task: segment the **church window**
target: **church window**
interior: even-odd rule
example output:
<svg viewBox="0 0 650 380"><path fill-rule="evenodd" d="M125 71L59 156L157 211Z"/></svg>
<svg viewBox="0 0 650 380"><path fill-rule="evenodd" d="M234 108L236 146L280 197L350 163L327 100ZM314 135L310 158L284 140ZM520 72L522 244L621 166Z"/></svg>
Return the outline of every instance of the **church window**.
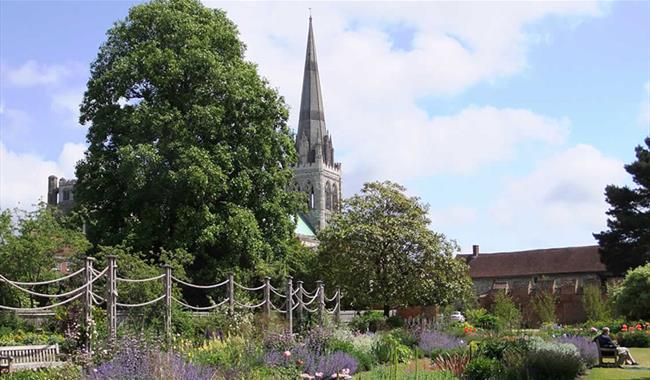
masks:
<svg viewBox="0 0 650 380"><path fill-rule="evenodd" d="M69 201L70 199L70 190L64 190L63 193L63 201Z"/></svg>
<svg viewBox="0 0 650 380"><path fill-rule="evenodd" d="M339 204L338 189L336 185L336 184L333 185L332 194L332 206L333 210L338 211L339 211Z"/></svg>
<svg viewBox="0 0 650 380"><path fill-rule="evenodd" d="M332 192L331 187L329 181L326 183L325 190L325 205L327 210L332 210Z"/></svg>
<svg viewBox="0 0 650 380"><path fill-rule="evenodd" d="M315 209L315 196L313 186L312 186L310 191L309 198L309 208L311 209Z"/></svg>

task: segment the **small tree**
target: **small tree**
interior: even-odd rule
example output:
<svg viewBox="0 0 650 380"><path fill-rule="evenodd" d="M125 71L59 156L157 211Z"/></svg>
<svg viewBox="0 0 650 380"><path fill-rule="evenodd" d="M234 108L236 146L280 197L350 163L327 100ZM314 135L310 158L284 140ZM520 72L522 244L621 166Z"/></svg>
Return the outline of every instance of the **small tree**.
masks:
<svg viewBox="0 0 650 380"><path fill-rule="evenodd" d="M512 329L518 327L521 321L521 313L520 311L510 297L505 292L498 292L495 296L491 308L491 313L497 317L507 328Z"/></svg>
<svg viewBox="0 0 650 380"><path fill-rule="evenodd" d="M429 304L445 306L470 297L472 290L467 265L463 262L452 257L452 253L457 250L456 244L446 239L444 235L429 231L428 206L420 202L418 198L406 196L404 187L392 182L375 182L365 184L360 194L345 201L341 213L334 216L327 228L320 233L319 260L322 274L329 283L341 285L347 302L354 307L382 306L386 315L391 307Z"/></svg>
<svg viewBox="0 0 650 380"><path fill-rule="evenodd" d="M637 319L650 319L650 263L629 271L620 287L616 288L613 293L614 301L617 311L628 318Z"/></svg>
<svg viewBox="0 0 650 380"><path fill-rule="evenodd" d="M557 299L552 293L548 291L543 290L535 294L532 301L532 306L536 314L542 323L554 323L556 320L556 309Z"/></svg>
<svg viewBox="0 0 650 380"><path fill-rule="evenodd" d="M602 295L601 287L596 285L591 284L584 287L582 301L586 316L589 321L600 321L608 319L610 316L610 310Z"/></svg>

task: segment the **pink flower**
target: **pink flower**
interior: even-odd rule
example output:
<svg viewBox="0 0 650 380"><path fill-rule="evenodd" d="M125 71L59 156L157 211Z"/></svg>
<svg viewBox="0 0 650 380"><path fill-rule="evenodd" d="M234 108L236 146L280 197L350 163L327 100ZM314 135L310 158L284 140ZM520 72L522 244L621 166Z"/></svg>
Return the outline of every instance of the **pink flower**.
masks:
<svg viewBox="0 0 650 380"><path fill-rule="evenodd" d="M595 327L591 327L591 332L596 333L598 332L598 329Z"/></svg>
<svg viewBox="0 0 650 380"><path fill-rule="evenodd" d="M283 354L283 355L285 358L289 358L291 356L291 352L287 350L288 351L284 351Z"/></svg>
<svg viewBox="0 0 650 380"><path fill-rule="evenodd" d="M306 373L304 373L300 375L300 378L304 379L311 380L315 379L315 376L310 375Z"/></svg>
<svg viewBox="0 0 650 380"><path fill-rule="evenodd" d="M317 378L321 378L323 377L323 373L321 372L316 372L315 375Z"/></svg>

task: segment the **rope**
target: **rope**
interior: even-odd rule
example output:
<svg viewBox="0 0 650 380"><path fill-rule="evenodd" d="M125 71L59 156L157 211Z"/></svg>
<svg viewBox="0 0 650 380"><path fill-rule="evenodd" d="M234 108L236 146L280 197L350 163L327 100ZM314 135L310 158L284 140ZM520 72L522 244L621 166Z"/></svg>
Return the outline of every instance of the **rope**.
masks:
<svg viewBox="0 0 650 380"><path fill-rule="evenodd" d="M206 289L217 288L224 285L228 283L229 280L226 280L220 283L211 285L197 285L186 282L179 279L173 276L172 275L172 279L177 282L183 285L195 288L202 289Z"/></svg>
<svg viewBox="0 0 650 380"><path fill-rule="evenodd" d="M106 302L106 301L107 300L100 296L95 294L96 293L91 293L91 297L92 297L94 303L98 305L99 305ZM99 300L99 301L97 300L98 298Z"/></svg>
<svg viewBox="0 0 650 380"><path fill-rule="evenodd" d="M244 290L251 291L255 291L263 289L265 286L264 284L260 286L253 288L249 288L239 284L236 282L234 282L235 285Z"/></svg>
<svg viewBox="0 0 650 380"><path fill-rule="evenodd" d="M304 302L303 300L303 305L309 305L314 302L317 298L317 295L316 295L308 302Z"/></svg>
<svg viewBox="0 0 650 380"><path fill-rule="evenodd" d="M16 311L21 311L42 310L46 310L61 306L79 298L84 294L82 293L81 293L64 301L63 301L56 304L40 307L28 308L16 308L0 305L0 309Z"/></svg>
<svg viewBox="0 0 650 380"><path fill-rule="evenodd" d="M305 310L309 312L314 313L318 312L318 311L317 307L316 309L310 309L306 307L304 307L304 311Z"/></svg>
<svg viewBox="0 0 650 380"><path fill-rule="evenodd" d="M137 304L125 304L116 302L116 305L122 307L140 307L149 305L157 302L161 300L166 296L164 295L161 296L155 299L145 302Z"/></svg>
<svg viewBox="0 0 650 380"><path fill-rule="evenodd" d="M324 299L325 297L326 302L330 302L335 300L338 295L339 292L337 291L331 298L327 298L325 295Z"/></svg>
<svg viewBox="0 0 650 380"><path fill-rule="evenodd" d="M282 298L286 298L286 295L282 294L278 292L272 287L270 287L271 291L276 295Z"/></svg>
<svg viewBox="0 0 650 380"><path fill-rule="evenodd" d="M315 297L318 293L319 292L319 288L316 288L314 292L312 293L311 293L307 291L303 288L303 294L309 297L313 296Z"/></svg>
<svg viewBox="0 0 650 380"><path fill-rule="evenodd" d="M284 309L284 306L281 308L276 307L272 302L269 302L270 306L276 311L280 312L281 313L286 313L286 310L282 310Z"/></svg>
<svg viewBox="0 0 650 380"><path fill-rule="evenodd" d="M150 281L157 280L164 277L165 275L166 274L161 274L161 275L149 278L141 279L129 279L117 277L116 276L116 280L119 281L133 283L137 283L146 282Z"/></svg>
<svg viewBox="0 0 650 380"><path fill-rule="evenodd" d="M291 311L293 311L297 308L299 307L297 306L301 306L299 304L295 304L291 309Z"/></svg>
<svg viewBox="0 0 650 380"><path fill-rule="evenodd" d="M22 291L35 296L47 298L64 298L75 294L75 293L84 291L87 286L95 282L99 277L95 277L90 281L77 288L62 294L48 294L36 292L22 287L11 281L6 280L8 284Z"/></svg>
<svg viewBox="0 0 650 380"><path fill-rule="evenodd" d="M297 295L300 290L300 288L296 289L291 295L292 297Z"/></svg>
<svg viewBox="0 0 650 380"><path fill-rule="evenodd" d="M45 285L54 283L69 279L85 271L85 268L82 269L63 277L57 279L45 281L37 282L25 282L11 281L4 276L0 275L0 280L17 285L28 286Z"/></svg>
<svg viewBox="0 0 650 380"><path fill-rule="evenodd" d="M190 305L179 300L172 296L172 299L181 305L185 307L193 310L200 311L211 310L221 306L230 300L227 298L220 303L218 304L205 307L199 307Z"/></svg>
<svg viewBox="0 0 650 380"><path fill-rule="evenodd" d="M266 302L267 301L262 301L261 303L254 305L248 305L240 303L236 300L235 299L234 303L239 306L245 308L254 309L263 306Z"/></svg>

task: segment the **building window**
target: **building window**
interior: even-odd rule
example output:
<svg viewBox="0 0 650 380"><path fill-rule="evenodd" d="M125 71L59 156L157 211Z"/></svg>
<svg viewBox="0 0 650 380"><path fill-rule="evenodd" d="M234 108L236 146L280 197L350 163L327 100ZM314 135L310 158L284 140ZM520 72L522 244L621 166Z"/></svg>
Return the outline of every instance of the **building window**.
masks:
<svg viewBox="0 0 650 380"><path fill-rule="evenodd" d="M70 195L70 190L64 190L63 193L63 201L69 201L71 197L70 198L71 193Z"/></svg>

